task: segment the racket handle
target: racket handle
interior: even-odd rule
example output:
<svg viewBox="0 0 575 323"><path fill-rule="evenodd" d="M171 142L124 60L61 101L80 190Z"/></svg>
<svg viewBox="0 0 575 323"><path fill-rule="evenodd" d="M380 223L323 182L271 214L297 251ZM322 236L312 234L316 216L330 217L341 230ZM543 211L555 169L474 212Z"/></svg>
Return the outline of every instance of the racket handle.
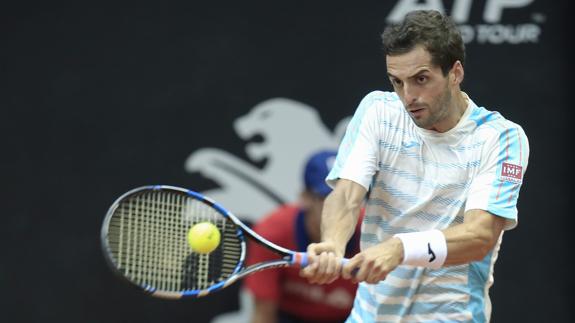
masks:
<svg viewBox="0 0 575 323"><path fill-rule="evenodd" d="M294 253L294 254L291 261L291 265L293 266L297 266L301 268L305 267L309 264L309 260L308 255L306 252L296 252L298 253ZM350 260L347 258L342 258L341 261L341 265L344 266Z"/></svg>

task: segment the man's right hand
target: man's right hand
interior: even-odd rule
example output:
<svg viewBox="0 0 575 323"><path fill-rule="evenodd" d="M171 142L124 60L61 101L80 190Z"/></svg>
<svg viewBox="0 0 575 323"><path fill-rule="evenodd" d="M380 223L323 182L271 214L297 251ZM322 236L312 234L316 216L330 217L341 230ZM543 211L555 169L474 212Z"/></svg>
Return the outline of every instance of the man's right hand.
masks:
<svg viewBox="0 0 575 323"><path fill-rule="evenodd" d="M322 242L310 244L307 249L309 265L300 271L300 275L308 279L311 283L324 284L331 283L341 275L341 261L343 257L347 243L354 233L358 220L363 201L367 191L363 186L350 180L344 179L338 179L334 189L325 199L322 211L321 230Z"/></svg>
<svg viewBox="0 0 575 323"><path fill-rule="evenodd" d="M343 256L343 252L339 250L333 242L321 242L319 243L313 243L309 245L307 249L308 259L308 266L304 267L300 272L300 276L307 278L311 283L322 284L328 284L340 277L341 267L341 260Z"/></svg>

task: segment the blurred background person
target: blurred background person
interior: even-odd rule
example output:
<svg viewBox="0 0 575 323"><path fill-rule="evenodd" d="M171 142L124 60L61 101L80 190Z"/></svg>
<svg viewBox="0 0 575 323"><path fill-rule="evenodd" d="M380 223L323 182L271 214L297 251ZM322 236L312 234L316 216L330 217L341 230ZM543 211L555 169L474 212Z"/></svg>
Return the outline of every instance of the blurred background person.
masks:
<svg viewBox="0 0 575 323"><path fill-rule="evenodd" d="M357 286L349 280L339 279L328 285L310 284L306 278L300 277L298 268L278 268L257 272L245 278L245 286L254 299L252 323L334 322L343 322L349 315ZM301 192L299 203L282 205L256 223L252 229L265 238L285 248L305 252L308 244L320 241L320 227L321 215L324 199L332 189L325 184L325 179L334 163L336 151L326 150L313 154L307 162L304 171L305 189ZM275 254L251 240L248 246L248 264L278 258ZM354 235L347 246L346 257L350 257L359 251L359 239L361 216Z"/></svg>

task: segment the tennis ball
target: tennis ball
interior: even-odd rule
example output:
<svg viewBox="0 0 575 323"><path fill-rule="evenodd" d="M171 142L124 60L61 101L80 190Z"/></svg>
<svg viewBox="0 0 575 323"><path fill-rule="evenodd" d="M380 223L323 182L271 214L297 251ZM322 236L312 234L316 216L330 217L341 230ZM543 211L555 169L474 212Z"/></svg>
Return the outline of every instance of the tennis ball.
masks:
<svg viewBox="0 0 575 323"><path fill-rule="evenodd" d="M220 242L221 236L220 232L216 226L210 222L200 222L191 227L189 231L187 236L188 242L193 251L198 253L205 254L209 253L215 250L218 246Z"/></svg>

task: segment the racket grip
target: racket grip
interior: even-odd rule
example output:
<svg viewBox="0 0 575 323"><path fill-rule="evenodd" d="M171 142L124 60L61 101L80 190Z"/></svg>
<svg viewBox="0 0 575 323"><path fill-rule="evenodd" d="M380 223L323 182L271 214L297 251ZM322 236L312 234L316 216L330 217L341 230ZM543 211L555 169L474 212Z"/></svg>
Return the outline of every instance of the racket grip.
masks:
<svg viewBox="0 0 575 323"><path fill-rule="evenodd" d="M301 267L299 268L303 268L305 267L309 264L309 260L308 255L306 252L298 252L293 255L291 265ZM350 260L347 258L342 258L340 262L343 267Z"/></svg>

